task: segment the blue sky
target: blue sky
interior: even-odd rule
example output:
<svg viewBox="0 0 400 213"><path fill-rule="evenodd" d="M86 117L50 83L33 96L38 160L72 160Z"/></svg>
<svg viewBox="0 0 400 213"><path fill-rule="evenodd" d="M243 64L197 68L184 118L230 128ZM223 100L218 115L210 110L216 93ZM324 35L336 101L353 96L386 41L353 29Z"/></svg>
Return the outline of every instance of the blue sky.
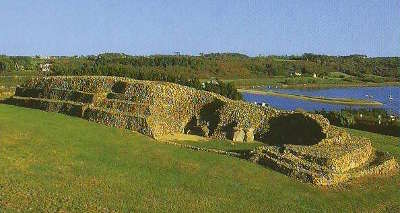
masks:
<svg viewBox="0 0 400 213"><path fill-rule="evenodd" d="M133 55L170 54L176 51L186 54L198 54L202 52L238 52L250 55L265 55L276 54L281 55L301 54L305 52L334 55L345 55L357 53L372 56L400 56L400 0L192 0L141 0L133 1L71 0L67 1L21 0L0 0L0 54L17 55L78 55L97 54L103 52L122 52Z"/></svg>

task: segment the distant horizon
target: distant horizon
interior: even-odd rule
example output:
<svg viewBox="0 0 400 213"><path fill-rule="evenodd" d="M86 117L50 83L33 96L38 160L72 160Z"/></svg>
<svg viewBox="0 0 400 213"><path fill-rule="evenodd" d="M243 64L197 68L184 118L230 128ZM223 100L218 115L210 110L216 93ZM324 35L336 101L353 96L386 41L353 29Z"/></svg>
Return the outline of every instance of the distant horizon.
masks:
<svg viewBox="0 0 400 213"><path fill-rule="evenodd" d="M358 54L370 57L400 57L400 1L396 0L365 1L359 0L323 0L319 1L309 0L272 0L268 1L256 0L224 0L218 1L206 0L202 1L188 0L155 0L150 2L121 0L117 1L94 0L80 1L76 0L62 1L37 0L33 2L4 0L0 9L0 17L3 21L0 37L0 54L20 56L33 56L37 55L52 56L94 55L110 52L141 56L158 55L171 55L175 52L179 52L183 55L197 55L201 53L239 53L254 57L260 55L299 55L306 53L335 56Z"/></svg>
<svg viewBox="0 0 400 213"><path fill-rule="evenodd" d="M35 56L44 57L73 57L78 56L78 57L82 56L86 57L87 56L95 56L103 54L123 54L135 57L145 56L201 56L201 54L182 54L177 55L173 53L168 54L164 54L158 53L146 55L140 55L138 54L134 55L122 52L102 52L94 54L88 54L82 55L84 54L68 55L40 55L36 54L32 55L12 55L4 54L0 52L0 56L5 55L5 56L18 57L18 56L25 57L37 57ZM400 56L372 56L356 53L345 55L330 55L315 53L305 53L294 55L296 54L286 55L278 55L274 54L268 55L264 55L260 54L256 55L248 55L243 53L237 52L204 52L203 54L207 55L208 54L239 54L244 55L250 57L270 57L274 56L281 57L300 57L305 54L324 55L324 56L335 57L341 57L356 56L358 55L363 56L367 56L367 58L393 58L400 57Z"/></svg>

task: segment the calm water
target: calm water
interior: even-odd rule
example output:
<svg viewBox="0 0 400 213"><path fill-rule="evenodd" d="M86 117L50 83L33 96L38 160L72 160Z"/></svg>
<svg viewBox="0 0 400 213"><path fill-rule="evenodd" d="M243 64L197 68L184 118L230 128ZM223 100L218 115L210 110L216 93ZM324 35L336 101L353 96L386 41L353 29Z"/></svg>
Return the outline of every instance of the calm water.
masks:
<svg viewBox="0 0 400 213"><path fill-rule="evenodd" d="M352 87L348 88L340 88L318 89L273 89L273 91L282 93L303 95L310 96L320 96L334 98L345 98L366 99L378 101L384 104L383 106L374 108L383 108L390 113L400 115L400 87ZM337 111L346 108L373 108L370 106L351 106L332 104L313 102L279 97L250 94L244 94L243 96L246 101L251 102L266 102L271 106L276 108L288 110L294 110L300 108L309 111L319 110L324 109L330 111L334 110ZM389 100L390 95L392 96L393 100Z"/></svg>

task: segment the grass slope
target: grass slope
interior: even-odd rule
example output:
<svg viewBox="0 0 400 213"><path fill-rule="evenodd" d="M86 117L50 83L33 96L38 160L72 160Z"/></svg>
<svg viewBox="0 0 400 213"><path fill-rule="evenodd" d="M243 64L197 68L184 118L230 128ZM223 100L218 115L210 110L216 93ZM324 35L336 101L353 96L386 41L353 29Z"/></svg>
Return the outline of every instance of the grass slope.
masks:
<svg viewBox="0 0 400 213"><path fill-rule="evenodd" d="M239 78L231 79L222 79L222 81L227 82L232 82L237 88L246 89L256 87L277 86L281 88L326 88L349 87L365 87L394 86L399 86L400 84L399 82L384 82L364 81L353 79L356 77L347 77L345 76L341 78L335 77L316 78L303 76L304 77L295 77L275 76L270 77L264 77L243 79ZM207 81L207 79L203 79L203 81ZM371 78L371 76L365 76Z"/></svg>
<svg viewBox="0 0 400 213"><path fill-rule="evenodd" d="M87 211L199 211L270 212L294 211L313 212L325 211L336 212L340 209L344 211L380 211L385 210L400 211L400 176L362 180L350 185L335 189L317 188L307 184L300 183L274 171L246 161L212 153L192 151L156 142L142 135L125 130L106 127L77 118L51 113L0 104L0 212L13 212L18 210L35 212L52 211L82 212ZM391 152L400 160L399 138L384 136L358 131L351 131L357 134L371 137L376 147Z"/></svg>

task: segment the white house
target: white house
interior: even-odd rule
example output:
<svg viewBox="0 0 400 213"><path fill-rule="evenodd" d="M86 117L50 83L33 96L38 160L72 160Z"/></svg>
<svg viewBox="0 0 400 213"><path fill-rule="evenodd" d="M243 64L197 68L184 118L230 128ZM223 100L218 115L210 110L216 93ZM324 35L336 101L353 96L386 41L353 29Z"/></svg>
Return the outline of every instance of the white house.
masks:
<svg viewBox="0 0 400 213"><path fill-rule="evenodd" d="M50 70L51 64L47 63L45 64L40 64L40 70L43 72L50 72Z"/></svg>
<svg viewBox="0 0 400 213"><path fill-rule="evenodd" d="M300 76L303 74L298 72L292 71L289 72L290 76Z"/></svg>

